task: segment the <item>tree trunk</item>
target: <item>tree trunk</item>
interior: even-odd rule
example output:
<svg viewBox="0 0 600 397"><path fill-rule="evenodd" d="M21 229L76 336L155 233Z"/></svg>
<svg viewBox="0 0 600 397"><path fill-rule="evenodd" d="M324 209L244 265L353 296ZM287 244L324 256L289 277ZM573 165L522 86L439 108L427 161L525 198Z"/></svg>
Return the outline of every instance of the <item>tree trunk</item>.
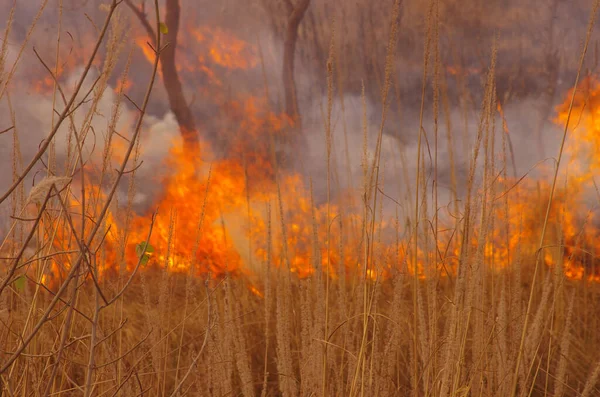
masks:
<svg viewBox="0 0 600 397"><path fill-rule="evenodd" d="M177 36L179 29L181 7L178 0L166 0L166 13L164 21L168 31L163 37L163 48L160 60L160 65L162 73L163 83L167 93L170 109L174 114L178 124L186 152L193 153L199 151L199 135L193 114L187 102L183 93L183 88L176 67ZM136 15L147 32L153 44L156 45L156 36L153 28L146 16L143 8L140 9L134 6L130 0L126 0L126 3Z"/></svg>
<svg viewBox="0 0 600 397"><path fill-rule="evenodd" d="M166 13L165 22L168 29L168 33L164 34L164 42L168 44L161 54L161 67L164 85L167 92L170 107L175 116L178 123L186 151L194 150L195 152L199 147L199 135L196 126L193 114L184 96L181 82L176 67L176 60L177 38L179 28L180 16L180 7L179 0L166 0Z"/></svg>
<svg viewBox="0 0 600 397"><path fill-rule="evenodd" d="M298 4L294 7L288 2L290 11L287 28L285 33L284 44L283 71L283 79L285 98L285 110L288 116L296 122L299 120L299 113L296 92L296 86L294 76L294 66L295 52L298 35L298 28L309 6L310 0L299 0Z"/></svg>

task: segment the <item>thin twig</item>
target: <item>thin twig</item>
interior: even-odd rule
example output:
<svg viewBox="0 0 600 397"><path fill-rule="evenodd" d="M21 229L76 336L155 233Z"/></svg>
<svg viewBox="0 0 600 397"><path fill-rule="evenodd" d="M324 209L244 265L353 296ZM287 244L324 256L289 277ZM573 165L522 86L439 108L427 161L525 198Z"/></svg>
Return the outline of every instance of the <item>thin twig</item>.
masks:
<svg viewBox="0 0 600 397"><path fill-rule="evenodd" d="M20 250L16 257L14 258L13 263L6 277L0 286L0 295L12 279L18 266L19 262L21 258L25 252L29 243L35 235L39 224L42 218L45 211L46 206L48 202L51 197L52 189L49 190L43 203L40 208L38 215L35 220L35 222L31 229Z"/></svg>
<svg viewBox="0 0 600 397"><path fill-rule="evenodd" d="M562 138L557 161L555 168L549 199L547 206L539 244L540 249L536 252L535 266L530 289L528 302L521 334L519 348L514 370L511 391L511 397L516 396L518 383L520 366L522 360L529 322L538 275L542 256L541 254L546 232L558 178L559 171L568 131L570 121L580 78L584 62L594 25L598 9L600 5L600 0L595 0L590 17L584 47L581 54L579 65L573 88Z"/></svg>
<svg viewBox="0 0 600 397"><path fill-rule="evenodd" d="M71 111L71 108L75 101L83 85L107 31L111 20L117 7L120 2L113 0L111 5L102 30L80 78L67 105L61 114L52 130L41 146L37 153L33 158L28 165L4 194L0 198L0 204L4 202L21 183L33 168L46 151L54 137L57 133L63 121L67 118Z"/></svg>
<svg viewBox="0 0 600 397"><path fill-rule="evenodd" d="M0 135L10 131L14 129L14 125L12 126L11 126L3 130L0 130Z"/></svg>
<svg viewBox="0 0 600 397"><path fill-rule="evenodd" d="M211 315L211 310L210 297L208 285L208 281L206 281L205 285L207 304L207 323L204 340L199 352L195 356L188 370L172 393L171 392L171 397L175 396L178 392L192 371L195 367L197 362L201 356L205 347L207 343L210 329Z"/></svg>
<svg viewBox="0 0 600 397"><path fill-rule="evenodd" d="M143 245L142 250L143 254L139 256L138 262L135 267L128 280L120 291L112 298L107 302L105 306L101 307L101 310L109 306L121 297L121 296L129 286L133 280L139 269L147 249L154 225L156 218L158 209L153 214L147 238Z"/></svg>
<svg viewBox="0 0 600 397"><path fill-rule="evenodd" d="M125 0L125 4L132 10L146 31L149 37L155 40L156 34L153 27L151 25L144 10L143 9L139 9L129 0Z"/></svg>
<svg viewBox="0 0 600 397"><path fill-rule="evenodd" d="M128 163L136 141L140 133L145 113L156 78L160 54L156 55L151 78L146 91L142 107L143 111L138 118L133 134L132 141L125 154L119 171L114 180L111 188L106 197L106 202L99 213L97 218L98 222L95 224L88 237L87 245L89 246L92 242L99 230L118 187L123 175L122 173L125 169ZM7 361L0 368L0 374L6 371L25 349L46 322L51 312L74 277L83 259L84 253L80 253L79 256L56 295L29 334L23 341L21 345ZM113 0L101 37L105 34L109 23L116 8L122 1ZM18 185L20 183L15 183L6 196L0 199L0 204ZM23 175L27 174L33 167L34 161L28 168L28 169ZM96 46L94 56L102 40L100 39ZM49 140L43 145L47 148L49 144ZM64 117L61 115L62 120L67 115L64 111ZM52 134L56 133L57 129L56 127ZM157 21L158 19L158 6L157 8ZM18 178L22 181L24 176ZM75 98L72 98L71 102L74 102ZM160 34L157 39L160 41ZM41 158L41 153L37 155Z"/></svg>

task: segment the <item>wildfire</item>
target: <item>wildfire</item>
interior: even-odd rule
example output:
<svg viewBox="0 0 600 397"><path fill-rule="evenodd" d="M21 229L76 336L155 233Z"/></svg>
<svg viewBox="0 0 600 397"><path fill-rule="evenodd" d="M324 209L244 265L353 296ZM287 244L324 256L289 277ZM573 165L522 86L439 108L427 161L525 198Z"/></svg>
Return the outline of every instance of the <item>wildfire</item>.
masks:
<svg viewBox="0 0 600 397"><path fill-rule="evenodd" d="M218 27L188 27L186 35L181 35L178 44L181 50L177 54L177 72L188 74L193 81L193 74L200 74L214 86L219 87L223 84L219 75L231 71L252 69L258 65L259 59L257 55L257 49L252 45L238 38L234 35ZM154 51L148 44L149 40L146 35L142 34L135 38L135 42L142 51L148 62L152 64L154 60ZM159 74L163 73L159 69Z"/></svg>
<svg viewBox="0 0 600 397"><path fill-rule="evenodd" d="M582 186L593 181L593 176L600 168L600 160L598 156L600 152L600 84L598 80L592 77L588 77L582 81L576 91L569 125L570 131L566 151L569 156L569 172L571 176L577 178ZM559 125L565 125L569 114L570 101L566 101L557 108L558 114L555 120ZM573 94L573 89L565 96L570 99Z"/></svg>
<svg viewBox="0 0 600 397"><path fill-rule="evenodd" d="M544 251L543 258L548 265L562 267L566 276L571 279L600 281L600 274L594 265L600 234L595 220L597 211L589 203L591 198L599 198L594 175L600 165L597 155L600 151L600 125L598 116L600 111L600 84L594 78L586 78L577 89L571 115L565 152L568 159L568 165L562 167L567 170L566 178L562 177L557 185L548 217L549 223L542 247ZM507 267L518 256L534 261L541 235L542 223L545 218L551 187L547 179L535 179L530 177L519 180L512 179L498 180L504 191L495 201L492 220L495 226L488 237L485 248L486 258L493 267ZM557 107L557 116L554 121L561 126L566 126L573 90L565 96L565 101ZM541 175L552 175L552 170L542 170ZM504 119L504 113L499 104L498 110ZM502 132L509 133L505 124Z"/></svg>
<svg viewBox="0 0 600 397"><path fill-rule="evenodd" d="M248 43L217 27L211 28L205 26L193 29L193 36L197 42L206 45L209 49L207 57L201 55L198 59L202 62L208 59L215 64L228 69L249 69L257 66L258 60L256 48Z"/></svg>
<svg viewBox="0 0 600 397"><path fill-rule="evenodd" d="M273 136L284 136L294 123L287 116L273 111L265 98L242 94L221 102L221 111L233 127L226 127L217 133L227 144L225 152L216 156L208 143L202 142L198 152L185 151L180 141L174 141L160 176L161 192L145 213L138 214L125 223L115 207L107 218L101 260L97 265L100 272L125 267L131 271L141 258L136 248L147 239L149 217L157 207L160 211L148 243L153 251L146 262L177 272L191 272L198 275L250 274L253 264L260 266L266 264L287 268L302 278L321 271L335 278L351 273L366 272L366 277L375 280L397 271L416 273L422 278L444 267L449 275L456 271L456 261L462 250L459 242L448 234L436 232L438 254L430 255L419 249L415 265L407 241L395 243L363 234L364 214L342 209L339 205L316 205L300 174L278 168L272 148ZM566 151L569 157L569 177L559 185L551 206L549 231L545 239L544 259L548 265L563 266L566 277L600 281L600 274L592 267L600 234L594 222L594 211L582 213L586 199L595 186L593 175L600 167L600 83L588 77L576 91ZM517 256L534 260L538 248L542 223L549 198L550 184L544 180L525 179L517 180L500 178L485 225L477 225L468 242L476 249L480 246L484 261L493 269L509 268ZM183 51L179 51L177 66L181 72L203 73L213 88L221 88L223 75L234 70L243 71L257 67L259 61L254 46L219 28L195 27L181 39ZM46 219L47 233L54 243L58 252L73 249L74 233L64 226L52 232L52 219ZM48 284L71 266L73 258L65 254L53 257L42 280ZM86 215L92 220L103 200L102 190L97 186L88 191ZM145 35L134 39L149 61L153 62L154 54ZM399 231L383 220L378 220L376 228L378 235L398 235ZM38 92L49 93L54 81L45 77L32 83ZM557 124L565 125L569 110L569 101L558 106ZM117 92L130 90L134 83L130 80L118 80L115 88ZM122 140L112 142L112 155L117 159L124 150ZM76 68L76 60L61 65L59 77ZM447 68L450 74L479 73L476 69ZM366 243L373 253L366 269L363 264ZM261 292L253 285L251 291L260 296ZM442 225L443 230L452 230L451 225ZM503 108L498 104L498 110L504 119ZM75 200L71 204L76 207L81 203Z"/></svg>
<svg viewBox="0 0 600 397"><path fill-rule="evenodd" d="M63 84L66 77L71 75L79 68L87 62L93 49L85 43L96 41L90 32L82 32L80 36L75 37L69 34L66 38L63 35L63 44L59 49L58 59L55 47L43 45L36 47L36 53L46 65L44 66L41 61L35 60L28 66L29 74L35 78L26 79L25 84L28 89L38 94L47 95L54 91L55 81L46 67L50 70L58 82ZM102 63L102 56L96 56L91 65L98 68Z"/></svg>

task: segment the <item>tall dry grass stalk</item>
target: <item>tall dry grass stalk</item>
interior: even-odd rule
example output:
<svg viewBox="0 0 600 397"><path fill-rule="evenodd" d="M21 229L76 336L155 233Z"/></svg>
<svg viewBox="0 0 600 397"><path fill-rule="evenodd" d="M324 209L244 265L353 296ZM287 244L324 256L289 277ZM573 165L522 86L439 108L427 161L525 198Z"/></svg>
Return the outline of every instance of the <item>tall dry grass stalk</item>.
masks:
<svg viewBox="0 0 600 397"><path fill-rule="evenodd" d="M8 108L12 146L12 181L0 197L10 205L11 226L0 247L0 389L8 395L161 396L205 395L366 396L410 395L421 396L595 396L600 378L598 320L600 289L598 285L566 279L563 234L560 219L549 219L558 184L562 145L549 194L545 218L540 220L540 247L532 256L519 244L503 258L496 255L498 237L508 240L531 226L508 221L509 212L522 201L508 175L513 151L496 84L499 53L495 42L491 47L475 131L468 131L471 96L465 81L459 81L462 127L453 123L448 75L444 73L442 1L429 0L424 17L423 67L415 164L410 164L404 147L402 157L386 163L384 155L390 112L403 110L396 60L404 1L394 1L387 23L388 42L371 44L386 47L386 59L379 59L374 48L365 52L375 71L363 82L361 96L362 140L360 197L338 201L344 175L351 169L349 107L343 98L350 72L343 65L349 27L342 14L329 41L329 55L324 66L327 100L323 110L326 171L320 181L313 175L307 196L308 259L314 273L304 279L293 274L295 256L302 248L293 243L295 223L275 149L273 133L269 135L276 193L264 206L265 229L257 234L250 219L255 210L246 158L244 164L245 225L249 238L241 243L251 253L258 241L265 243L265 256L251 259L254 277L238 276L226 269L222 278L195 277L203 264L196 256L208 228L207 215L214 178L212 164L194 219L184 219L177 208L160 208L148 219L146 237L138 246L142 253L148 252L158 216L165 218L158 232L166 236L167 248L147 264L143 253L132 265L127 252L132 243L139 168L144 145L140 137L163 47L158 1L154 1L154 64L142 104L136 104L137 118L116 171L113 165L126 94L122 86L117 92L100 143L100 160L92 162L89 147L99 137L93 127L112 77L127 79L134 67L132 53L123 53L128 30L115 0L106 9L106 18L75 87L65 87L58 77L63 1L58 0L59 22L54 65L37 56L53 82L51 127L37 153L25 163L20 148L26 136L13 107L10 81L47 2L43 1L12 66L6 71L7 39L0 49L0 97ZM183 275L169 270L177 255L181 222L192 222L194 232L189 271ZM451 204L442 202L440 180L443 141L448 147ZM373 85L379 89L382 112L375 131L369 131L368 108ZM25 180L44 156L51 158L45 173L26 196ZM54 150L59 130L67 132L65 162L61 165ZM461 182L458 164L461 144L469 154L467 174ZM407 182L397 201L388 191L395 177ZM119 229L109 250L107 238L113 231L109 214L118 214ZM322 181L326 186L325 212L319 208L316 185ZM541 257L542 247L554 258L554 270L547 269ZM90 84L91 67L101 51L104 60ZM581 62L585 55L598 5L595 1ZM447 208L456 216L446 225L439 214ZM395 217L388 223L384 207L394 205ZM15 7L11 10L4 36L11 32ZM433 130L426 131L426 115L433 114ZM221 216L222 235L229 236L230 228ZM266 97L270 90L261 52ZM112 271L101 266L109 260L116 262ZM372 22L364 21L366 31L376 28ZM341 132L336 130L337 117L342 117ZM346 175L351 188L357 176ZM127 194L116 195L120 184Z"/></svg>
<svg viewBox="0 0 600 397"><path fill-rule="evenodd" d="M584 62L594 25L600 1L595 0L593 4L583 49L580 58L579 66L575 80L573 94L569 106L568 114L555 167L551 190L546 212L542 228L538 250L536 254L536 260L532 283L529 296L520 342L513 378L511 396L514 397L517 391L518 378L528 326L535 290L536 283L541 261L541 255L543 250L550 213L550 211L557 183L559 171L570 121L576 92L583 67Z"/></svg>

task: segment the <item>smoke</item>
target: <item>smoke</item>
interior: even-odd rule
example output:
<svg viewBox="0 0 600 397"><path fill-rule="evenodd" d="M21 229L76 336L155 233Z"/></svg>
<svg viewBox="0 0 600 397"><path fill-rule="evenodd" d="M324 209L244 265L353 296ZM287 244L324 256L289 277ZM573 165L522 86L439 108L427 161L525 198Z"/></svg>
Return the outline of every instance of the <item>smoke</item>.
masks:
<svg viewBox="0 0 600 397"><path fill-rule="evenodd" d="M479 104L483 96L482 81L494 41L499 52L497 85L500 99L509 91L514 96L503 104L513 150L507 174L521 176L545 158L555 155L560 133L556 127L543 118L547 100L544 95L549 79L544 73L550 52L560 64L560 72L556 77L557 90L550 104L561 101L571 76L588 14L583 0L569 5L559 2L554 12L516 1L492 2L457 2L449 0L440 3L440 57L448 88L449 114L440 113L438 122L437 183L444 200L451 201L451 171L454 166L459 192L464 187L479 121ZM367 138L369 159L373 158L382 115L380 94L388 32L391 2L343 2L333 7L325 0L314 0L301 28L296 60L296 79L306 145L297 153L302 174L312 179L317 201L324 202L327 186L326 176L325 114L326 102L325 60L332 30L336 27L336 97L333 112L332 174L337 192L363 189L363 112L360 94L363 82L367 90ZM201 134L218 139L222 132L237 127L219 109L227 100L248 94L259 96L267 92L274 111L281 108L282 30L285 26L285 10L276 9L266 12L263 8L232 0L218 3L183 1L180 53L197 59L188 28L196 26L217 26L246 41L261 53L261 61L248 70L219 71L222 97L213 96L202 86L211 83L202 71L182 71L185 93L203 129ZM386 206L391 208L407 203L415 183L420 94L427 9L424 1L404 1L394 74L393 102L389 107L383 131L381 170ZM49 3L20 62L10 91L24 163L29 161L52 126L52 96L48 93L29 90L32 79L41 79L46 74L33 53L34 45L47 60L53 59L58 13L54 4ZM157 177L172 142L178 140L178 129L162 84L157 82L144 125L140 177L143 181L136 201L141 208L161 189ZM85 59L82 42L89 46L104 15L99 1L78 2L66 0L63 12L63 55L69 62L82 63ZM96 136L86 141L85 158L98 160L116 95L118 72L102 96L92 126ZM132 58L132 88L128 95L135 101L141 100L151 68L131 39L141 30L133 18L126 48L116 70L121 71L131 50ZM38 9L38 2L26 1L17 3L16 19L9 40L8 67L15 62L17 52ZM436 141L431 86L426 91L426 111L423 127L426 140L425 170L428 180L434 179L432 147ZM135 107L125 100L117 131L124 136L130 134L137 116ZM11 169L12 133L0 137L0 168ZM70 129L65 122L56 139L59 164L64 158ZM66 72L60 79L67 91L72 88L80 71L76 68ZM444 68L451 66L476 71L467 75L464 82ZM6 98L0 104L0 120L10 120ZM11 175L3 172L0 176L0 192L10 185ZM75 115L75 124L80 126L89 104L84 104ZM470 102L465 106L463 89L470 91ZM503 120L496 118L495 129L501 132ZM0 9L6 16L12 4L4 4ZM448 128L453 136L452 148L447 139ZM123 7L122 16L129 18L131 13ZM39 163L34 170L39 173L44 167ZM25 182L30 187L34 173Z"/></svg>
<svg viewBox="0 0 600 397"><path fill-rule="evenodd" d="M74 104L81 104L75 113L61 124L55 139L57 155L62 159L66 154L69 146L69 140L75 141L71 126L79 129L90 121L88 134L95 136L84 138L83 154L86 160L97 162L101 160L103 145L106 139L114 108L118 95L115 87L109 85L99 97L94 117L87 117L92 108L93 98L83 98L99 75L93 68L86 78ZM22 157L26 162L35 155L38 147L52 129L54 120L58 119L58 115L53 113L53 99L51 93L42 93L31 92L21 95L11 95L11 101L16 120L15 130L21 140ZM179 132L172 113L167 113L162 119L151 115L146 118L144 129L148 131L143 136L143 158L152 163L162 160L168 152L168 146L163 143L173 141ZM122 108L114 129L125 137L130 136L137 117L137 110L123 101ZM80 68L66 78L63 85L66 89L64 92L68 100L72 94L72 89L80 79L83 70ZM11 155L11 145L2 145L2 165L10 169ZM0 107L0 117L4 120L10 120L9 107ZM58 96L55 107L57 111L63 108L64 104L62 97ZM0 178L0 184L5 187L11 175L3 174ZM10 139L10 133L2 139L6 142Z"/></svg>
<svg viewBox="0 0 600 397"><path fill-rule="evenodd" d="M526 174L533 176L546 176L554 163L547 157L557 156L563 128L549 121L543 123L539 137L534 132L538 127L541 102L536 98L526 98L507 105L504 109L504 121L498 114L488 128L495 141L495 167L498 173L505 172L508 177L519 178ZM458 198L462 199L465 192L479 125L480 114L475 110L469 112L466 124L461 108L452 108L447 118L442 114L438 115L437 136L433 115L427 114L423 121L421 172L430 187L435 179L438 191L439 205L447 205L454 199L453 172ZM343 112L340 98L335 100L332 115L332 152L330 165L333 197L350 192L359 198L363 192L364 126L366 122L368 167L372 167L376 149L377 139L381 125L382 109L377 102L366 100L366 120L363 114L363 99L358 96L345 95ZM395 214L396 210L406 216L411 215L412 208L409 204L413 199L416 185L419 120L418 114L412 113L398 115L389 109L383 128L380 166L380 185L387 214ZM313 183L315 196L318 202L325 202L327 195L327 155L325 125L327 98L323 97L303 109L303 125L307 133L308 147L303 157L303 170ZM482 170L484 158L484 148L480 147L477 170ZM506 171L502 159L503 134L506 141ZM475 182L475 189L481 188L482 175L478 171ZM447 139L450 128L451 142Z"/></svg>

